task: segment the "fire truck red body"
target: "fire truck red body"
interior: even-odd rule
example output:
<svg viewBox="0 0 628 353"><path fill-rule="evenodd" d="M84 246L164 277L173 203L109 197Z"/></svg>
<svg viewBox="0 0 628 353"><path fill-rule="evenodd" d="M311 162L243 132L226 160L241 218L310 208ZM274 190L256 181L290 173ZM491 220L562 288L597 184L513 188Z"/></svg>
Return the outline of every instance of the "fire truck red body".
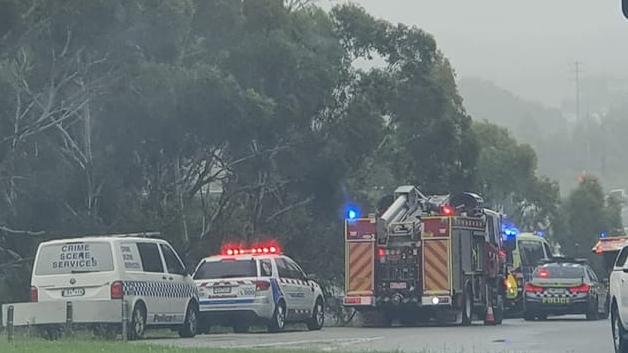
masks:
<svg viewBox="0 0 628 353"><path fill-rule="evenodd" d="M498 213L482 208L480 196L468 193L452 196L435 196L427 197L413 186L402 186L395 191L394 202L380 215L346 220L345 227L346 261L345 306L354 308L366 316L377 315L386 325L397 319L407 324L433 319L467 325L477 316L497 323L501 322L503 311L504 285L504 263L500 257L501 245L501 218Z"/></svg>

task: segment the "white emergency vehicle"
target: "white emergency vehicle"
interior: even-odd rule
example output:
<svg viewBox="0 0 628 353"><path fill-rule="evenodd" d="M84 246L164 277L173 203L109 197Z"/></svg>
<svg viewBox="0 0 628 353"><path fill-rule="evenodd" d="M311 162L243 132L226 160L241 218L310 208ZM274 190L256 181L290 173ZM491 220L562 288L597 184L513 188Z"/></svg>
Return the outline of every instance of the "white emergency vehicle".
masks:
<svg viewBox="0 0 628 353"><path fill-rule="evenodd" d="M231 325L236 333L247 332L252 324L258 323L265 324L272 333L283 330L286 322L305 322L309 330L320 330L324 323L324 296L320 286L315 281L308 277L297 263L288 257L281 254L280 247L275 244L247 249L228 247L224 249L222 255L208 257L201 260L194 274L194 280L198 288L200 301L200 331L207 333L212 325Z"/></svg>
<svg viewBox="0 0 628 353"><path fill-rule="evenodd" d="M128 303L129 313L128 338L133 339L142 338L146 327L177 329L181 337L193 337L196 333L198 314L198 297L195 284L188 274L180 258L170 244L164 240L133 234L85 237L48 241L40 244L36 255L31 282L31 302L69 301L76 303L91 301L100 303L104 300L119 301L124 298ZM98 318L94 318L94 322L98 322Z"/></svg>

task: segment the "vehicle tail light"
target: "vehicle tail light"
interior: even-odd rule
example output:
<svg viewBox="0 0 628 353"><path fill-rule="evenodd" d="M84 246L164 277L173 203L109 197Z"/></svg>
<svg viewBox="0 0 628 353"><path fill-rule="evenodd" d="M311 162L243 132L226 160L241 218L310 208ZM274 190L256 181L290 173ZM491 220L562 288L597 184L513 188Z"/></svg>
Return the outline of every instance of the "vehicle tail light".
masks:
<svg viewBox="0 0 628 353"><path fill-rule="evenodd" d="M534 285L530 283L527 283L525 286L525 292L529 293L533 293L537 294L542 293L545 289L545 288Z"/></svg>
<svg viewBox="0 0 628 353"><path fill-rule="evenodd" d="M38 288L34 286L31 286L31 292L30 290L31 296L31 302L38 302Z"/></svg>
<svg viewBox="0 0 628 353"><path fill-rule="evenodd" d="M270 287L270 282L266 281L256 281L255 283L256 287L256 291L265 291L269 289Z"/></svg>
<svg viewBox="0 0 628 353"><path fill-rule="evenodd" d="M116 281L111 284L111 299L123 299L123 282L121 281Z"/></svg>
<svg viewBox="0 0 628 353"><path fill-rule="evenodd" d="M386 250L383 248L379 248L378 250L378 254L379 258L384 258L386 255Z"/></svg>
<svg viewBox="0 0 628 353"><path fill-rule="evenodd" d="M582 284L581 286L575 287L569 289L572 294L576 294L589 293L590 289L590 286L587 284Z"/></svg>

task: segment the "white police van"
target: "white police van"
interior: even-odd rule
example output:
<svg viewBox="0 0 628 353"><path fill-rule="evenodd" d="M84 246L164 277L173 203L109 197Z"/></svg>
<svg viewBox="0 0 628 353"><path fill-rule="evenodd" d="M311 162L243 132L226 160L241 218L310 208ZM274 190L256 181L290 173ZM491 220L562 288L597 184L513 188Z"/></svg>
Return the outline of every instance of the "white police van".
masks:
<svg viewBox="0 0 628 353"><path fill-rule="evenodd" d="M31 302L71 301L75 303L86 301L101 302L105 300L127 300L130 313L128 335L130 339L142 338L146 327L157 327L177 329L181 337L193 337L196 333L198 314L198 297L195 284L188 274L180 258L170 244L164 240L130 234L86 237L48 241L40 244L36 255L31 282Z"/></svg>
<svg viewBox="0 0 628 353"><path fill-rule="evenodd" d="M201 260L194 274L194 280L198 288L201 319L199 325L201 332L209 332L211 325L231 325L236 333L247 332L252 324L260 323L266 325L271 332L277 332L284 329L286 322L305 322L309 330L320 330L324 323L324 296L320 286L313 280L307 277L299 265L287 256L281 255L279 247L273 245L248 249L225 248L222 255L208 257Z"/></svg>

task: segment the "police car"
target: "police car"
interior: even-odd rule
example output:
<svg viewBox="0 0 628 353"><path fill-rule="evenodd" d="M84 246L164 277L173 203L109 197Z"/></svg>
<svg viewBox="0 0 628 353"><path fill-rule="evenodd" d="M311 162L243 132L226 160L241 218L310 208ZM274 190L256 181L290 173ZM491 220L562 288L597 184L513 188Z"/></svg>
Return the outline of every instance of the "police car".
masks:
<svg viewBox="0 0 628 353"><path fill-rule="evenodd" d="M208 257L201 260L194 274L194 280L198 288L200 301L200 329L207 333L212 325L224 325L231 326L237 334L247 332L252 324L260 323L266 325L271 332L277 332L284 329L286 322L305 322L309 330L320 330L324 323L324 297L320 286L306 275L298 264L287 256L282 255L277 244L246 249L228 247L223 250L222 255Z"/></svg>
<svg viewBox="0 0 628 353"><path fill-rule="evenodd" d="M127 300L130 313L128 336L131 340L142 338L147 327L177 329L181 337L193 337L196 333L198 314L198 298L196 287L175 250L164 240L142 236L137 234L86 237L48 241L40 244L36 255L31 282L31 302L70 301L74 303L85 301L97 302ZM113 329L120 330L120 325ZM99 322L96 316L93 321Z"/></svg>
<svg viewBox="0 0 628 353"><path fill-rule="evenodd" d="M562 258L554 258L539 266L535 270L530 281L525 285L524 294L524 319L530 321L536 319L546 319L548 315L579 314L584 314L589 321L608 317L609 311L608 289L605 284L600 281L595 273L585 260L581 260Z"/></svg>

